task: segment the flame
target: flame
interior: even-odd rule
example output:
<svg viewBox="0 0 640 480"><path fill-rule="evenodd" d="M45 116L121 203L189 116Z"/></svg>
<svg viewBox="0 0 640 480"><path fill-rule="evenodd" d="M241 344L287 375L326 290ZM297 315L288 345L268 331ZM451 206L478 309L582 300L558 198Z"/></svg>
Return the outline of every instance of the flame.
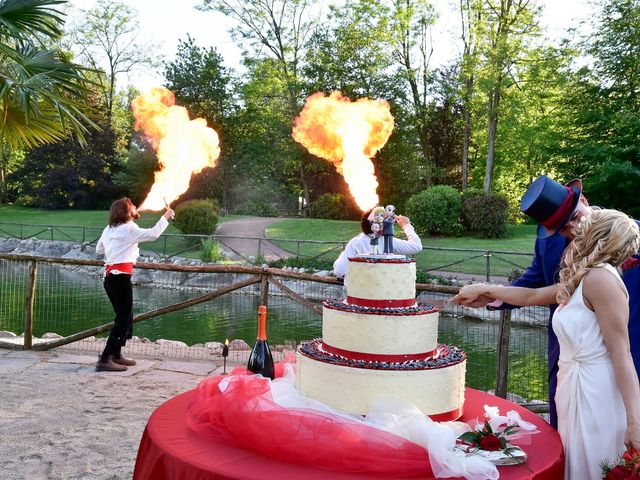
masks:
<svg viewBox="0 0 640 480"><path fill-rule="evenodd" d="M205 119L199 118L190 120L186 108L175 105L175 96L171 91L160 87L154 87L150 91L135 98L132 102L132 109L135 119L134 127L136 131L143 130L157 152L160 170L155 173L154 183L147 197L138 209L143 210L161 210L187 190L192 174L196 174L206 167L213 167L220 153L218 135L213 129L208 127Z"/></svg>
<svg viewBox="0 0 640 480"><path fill-rule="evenodd" d="M224 345L227 346L229 345L229 339L227 339L229 338L225 339L225 341Z"/></svg>
<svg viewBox="0 0 640 480"><path fill-rule="evenodd" d="M338 92L333 92L326 98L321 91L307 98L304 108L294 122L293 138L309 150L312 154L330 161L334 164L338 172L343 175L359 208L364 211L377 205L380 201L376 192L378 184L371 158L385 145L394 127L394 120L387 101L363 98L353 102Z"/></svg>

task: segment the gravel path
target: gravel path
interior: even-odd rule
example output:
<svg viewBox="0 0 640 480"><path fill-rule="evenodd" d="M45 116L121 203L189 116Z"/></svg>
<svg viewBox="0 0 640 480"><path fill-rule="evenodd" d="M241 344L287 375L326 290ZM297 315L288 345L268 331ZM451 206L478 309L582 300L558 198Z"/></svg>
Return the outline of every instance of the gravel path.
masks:
<svg viewBox="0 0 640 480"><path fill-rule="evenodd" d="M264 238L264 231L267 226L282 220L281 218L267 217L248 217L240 219L228 221L220 224L216 231L216 235L234 237L236 238L220 238L219 240L223 245L227 251L231 251L233 259L238 259L242 256L255 258L258 252L259 247L267 260L275 260L292 256L292 253L282 249L267 240L257 240L257 238Z"/></svg>
<svg viewBox="0 0 640 480"><path fill-rule="evenodd" d="M237 238L223 238L218 240L233 254L233 258L238 259L241 255L247 257L255 257L258 251L259 244L267 260L274 260L292 257L292 253L282 249L267 240L258 241L254 238L264 238L265 228L282 220L281 218L267 217L248 217L240 219L224 222L218 228L215 234ZM467 281L482 282L486 281L486 275L439 271L431 271L431 275ZM491 276L491 282L505 284L509 283L507 277L497 276Z"/></svg>

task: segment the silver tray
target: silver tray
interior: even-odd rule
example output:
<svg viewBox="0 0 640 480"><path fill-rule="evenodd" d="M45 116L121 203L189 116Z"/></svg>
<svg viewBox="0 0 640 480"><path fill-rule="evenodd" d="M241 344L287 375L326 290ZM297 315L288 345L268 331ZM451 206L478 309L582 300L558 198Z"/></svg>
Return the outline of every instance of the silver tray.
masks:
<svg viewBox="0 0 640 480"><path fill-rule="evenodd" d="M509 455L505 454L502 450L496 451L490 451L479 449L475 447L457 444L455 449L462 452L466 455L476 455L481 456L487 459L496 466L519 465L527 461L527 455L523 450L518 447L508 444L508 447L513 449Z"/></svg>

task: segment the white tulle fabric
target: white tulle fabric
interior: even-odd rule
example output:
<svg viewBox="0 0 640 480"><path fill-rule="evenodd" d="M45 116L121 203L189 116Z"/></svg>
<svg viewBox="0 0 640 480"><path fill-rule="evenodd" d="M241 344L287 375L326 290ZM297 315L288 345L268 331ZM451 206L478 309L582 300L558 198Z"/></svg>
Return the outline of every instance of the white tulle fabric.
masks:
<svg viewBox="0 0 640 480"><path fill-rule="evenodd" d="M600 464L604 461L613 461L625 450L624 441L626 426L626 412L619 386L616 380L611 356L602 336L599 322L594 312L585 305L583 297L583 280L565 305L556 310L553 319L553 328L558 338L560 349L558 385L555 397L558 415L558 429L565 452L565 480L600 480L602 476ZM599 265L615 276L622 288L627 292L616 269L608 264Z"/></svg>
<svg viewBox="0 0 640 480"><path fill-rule="evenodd" d="M368 415L364 418L336 410L320 402L302 395L295 389L295 366L287 363L284 376L270 382L271 396L277 405L290 409L305 409L374 427L399 436L419 445L428 451L431 467L436 478L464 477L469 480L495 480L499 478L499 473L496 467L486 459L479 456L468 456L454 449L457 437L471 428L468 424L460 422L437 423L432 421L411 403L392 399L380 399L373 404ZM222 392L235 380L232 376L221 381L219 387Z"/></svg>

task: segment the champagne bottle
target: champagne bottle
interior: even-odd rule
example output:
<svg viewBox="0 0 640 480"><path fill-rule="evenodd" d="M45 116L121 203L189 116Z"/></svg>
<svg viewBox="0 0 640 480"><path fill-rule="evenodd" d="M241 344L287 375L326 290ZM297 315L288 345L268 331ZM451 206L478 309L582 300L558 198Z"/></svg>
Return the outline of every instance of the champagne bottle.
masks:
<svg viewBox="0 0 640 480"><path fill-rule="evenodd" d="M247 369L255 374L259 374L272 379L274 378L274 365L272 355L267 340L267 330L266 326L267 314L267 310L266 306L259 306L258 313L258 333L256 341L249 358Z"/></svg>

